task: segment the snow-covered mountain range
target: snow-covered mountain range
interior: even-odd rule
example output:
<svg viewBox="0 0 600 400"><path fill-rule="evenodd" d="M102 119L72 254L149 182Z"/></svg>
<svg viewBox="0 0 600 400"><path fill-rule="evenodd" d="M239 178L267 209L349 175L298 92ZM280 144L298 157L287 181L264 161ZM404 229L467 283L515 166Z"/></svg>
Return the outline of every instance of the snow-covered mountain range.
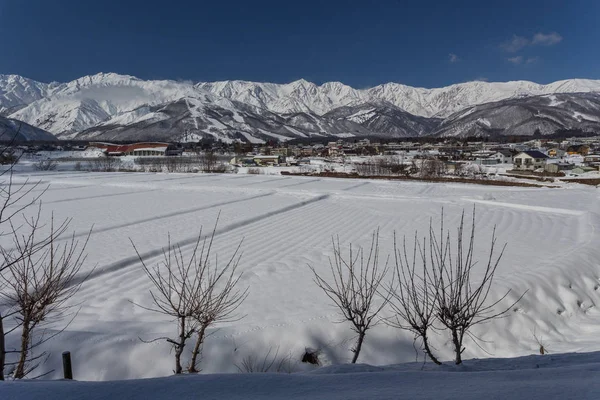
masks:
<svg viewBox="0 0 600 400"><path fill-rule="evenodd" d="M228 81L205 83L200 83L195 86L220 96L265 108L278 113L309 111L321 115L341 106L354 105L371 101L383 100L401 109L417 116L430 117L446 117L469 106L511 98L558 93L591 92L600 92L600 80L572 79L544 85L526 81L517 81L501 83L476 81L463 83L435 89L416 88L396 83L388 83L359 91L339 82L329 82L320 86L303 80L281 85L269 83L258 83L242 81Z"/></svg>
<svg viewBox="0 0 600 400"><path fill-rule="evenodd" d="M471 107L493 102L511 101L513 105L527 98L564 93L600 93L600 81L580 79L560 81L545 85L524 81L500 83L470 82L434 89L416 88L390 82L368 89L356 89L338 82L330 82L319 85L303 80L283 84L230 81L196 83L165 80L146 81L130 76L111 73L100 73L65 83L41 83L16 75L0 75L0 114L50 132L63 139L72 138L114 140L194 140L209 135L229 141L235 138L257 142L270 138L287 139L299 137L322 136L350 137L355 136L413 137L433 134L462 135L473 130L460 128L462 112ZM582 122L573 115L568 121L552 125L538 124L542 133L550 133L556 126L579 129ZM600 117L600 109L586 110L592 118ZM569 107L574 103L558 101L552 107ZM510 134L508 125L501 127L504 134ZM596 129L596 124L586 124L585 129ZM532 118L540 118L540 113L531 112ZM519 132L533 134L523 127ZM478 132L485 135L492 131Z"/></svg>

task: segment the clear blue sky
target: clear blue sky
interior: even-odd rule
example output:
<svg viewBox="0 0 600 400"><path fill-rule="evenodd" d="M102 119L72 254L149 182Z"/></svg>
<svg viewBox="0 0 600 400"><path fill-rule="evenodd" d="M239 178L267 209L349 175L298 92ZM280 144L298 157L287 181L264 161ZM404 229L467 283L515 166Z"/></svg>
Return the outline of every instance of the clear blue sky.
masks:
<svg viewBox="0 0 600 400"><path fill-rule="evenodd" d="M175 79L199 81L234 79L277 82L287 82L302 78L318 83L339 81L361 88L392 81L414 86L437 87L477 79L496 81L526 79L541 83L570 78L600 79L600 0L411 1L372 0L354 1L321 0L317 1L203 0L0 0L0 73L13 73L43 81L64 81L99 72L114 72L134 75L144 79Z"/></svg>

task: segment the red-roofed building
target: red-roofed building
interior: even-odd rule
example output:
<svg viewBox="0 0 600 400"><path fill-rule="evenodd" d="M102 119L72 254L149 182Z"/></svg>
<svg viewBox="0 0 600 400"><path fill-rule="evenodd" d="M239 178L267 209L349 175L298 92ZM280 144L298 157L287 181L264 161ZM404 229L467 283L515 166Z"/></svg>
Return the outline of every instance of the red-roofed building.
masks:
<svg viewBox="0 0 600 400"><path fill-rule="evenodd" d="M88 148L94 148L99 149L108 156L123 156L127 155L136 156L163 156L166 154L169 143L153 142L145 142L121 145L102 142L91 142Z"/></svg>

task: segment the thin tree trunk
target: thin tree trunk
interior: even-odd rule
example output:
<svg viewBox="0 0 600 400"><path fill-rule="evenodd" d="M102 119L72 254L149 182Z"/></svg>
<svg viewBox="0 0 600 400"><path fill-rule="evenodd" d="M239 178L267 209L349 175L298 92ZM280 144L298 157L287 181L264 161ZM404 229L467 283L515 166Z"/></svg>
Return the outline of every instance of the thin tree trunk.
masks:
<svg viewBox="0 0 600 400"><path fill-rule="evenodd" d="M0 381L4 381L4 375L5 355L5 340L3 322L3 318L4 317L0 316Z"/></svg>
<svg viewBox="0 0 600 400"><path fill-rule="evenodd" d="M185 336L185 331L186 327L185 322L185 317L180 317L180 322L179 343L176 344L175 349L175 374L182 374L181 357L185 344L186 337Z"/></svg>
<svg viewBox="0 0 600 400"><path fill-rule="evenodd" d="M358 337L356 346L354 350L354 354L353 358L351 362L352 364L356 363L357 360L362 347L363 342L366 334L365 332L361 332Z"/></svg>
<svg viewBox="0 0 600 400"><path fill-rule="evenodd" d="M197 361L197 356L199 355L201 347L203 343L205 332L206 327L203 325L199 331L198 333L198 337L193 350L189 369L187 370L191 373L193 373L200 372L196 369Z"/></svg>
<svg viewBox="0 0 600 400"><path fill-rule="evenodd" d="M438 365L442 365L442 364L433 354L429 346L428 339L425 333L422 337L423 341L424 348L425 352L428 356L434 363Z"/></svg>
<svg viewBox="0 0 600 400"><path fill-rule="evenodd" d="M453 344L455 348L455 353L456 357L455 360L455 364L457 365L462 363L462 359L461 354L462 353L461 348L461 342L459 339L458 333L456 329L452 329L452 336Z"/></svg>
<svg viewBox="0 0 600 400"><path fill-rule="evenodd" d="M29 350L30 336L30 332L31 334L29 323L28 321L24 321L23 324L21 339L21 347L19 360L16 368L14 374L14 379L20 379L24 378L25 374L25 366L27 359Z"/></svg>

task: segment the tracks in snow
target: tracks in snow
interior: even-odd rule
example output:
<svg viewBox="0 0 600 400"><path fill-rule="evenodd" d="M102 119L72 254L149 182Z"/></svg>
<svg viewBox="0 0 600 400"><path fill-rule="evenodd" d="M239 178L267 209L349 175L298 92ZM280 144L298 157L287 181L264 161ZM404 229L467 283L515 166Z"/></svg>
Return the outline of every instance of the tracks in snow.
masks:
<svg viewBox="0 0 600 400"><path fill-rule="evenodd" d="M281 188L298 186L310 183L321 181L323 179L310 179L312 180L307 180L302 182L290 184L288 185L279 186L278 188Z"/></svg>
<svg viewBox="0 0 600 400"><path fill-rule="evenodd" d="M250 225L268 218L296 210L314 203L322 201L330 197L329 195L322 195L311 199L302 201L288 206L237 222L232 223L215 231L215 236L219 236L240 228ZM89 275L88 279L93 279L137 264L140 259L136 256L131 256L103 267L94 271ZM144 259L152 258L161 255L163 251L162 247L144 252L140 256ZM194 236L175 242L171 245L182 247L194 244L198 238ZM275 193L270 193L234 201L221 203L223 205L272 195ZM203 209L218 207L220 205L213 205L197 209L196 211ZM101 230L95 232L100 232L112 229L117 229L117 227L110 227L112 228ZM119 225L121 227L131 225L131 223ZM150 220L156 220L157 218L147 219ZM76 279L77 283L81 281ZM181 215L179 213L174 215ZM164 216L161 218L168 218Z"/></svg>
<svg viewBox="0 0 600 400"><path fill-rule="evenodd" d="M259 184L266 183L274 182L284 180L291 179L291 177L282 177L284 178L279 178L273 179L263 180L255 182L252 182L241 185L239 186L247 186Z"/></svg>
<svg viewBox="0 0 600 400"><path fill-rule="evenodd" d="M92 230L92 234L96 234L113 230L129 226L142 224L148 222L155 221L192 213L204 210L251 200L271 196L275 194L275 192L269 192L269 193L238 199L220 202L184 210L180 210L167 213L160 215L114 225ZM83 232L75 235L75 237L87 236L87 232Z"/></svg>
<svg viewBox="0 0 600 400"><path fill-rule="evenodd" d="M135 191L119 193L108 194L91 196L83 197L79 197L63 199L52 201L42 203L44 204L53 204L67 202L85 200L95 199L102 198L107 198L127 195L131 195L152 192L160 190L158 189L148 189L150 190Z"/></svg>
<svg viewBox="0 0 600 400"><path fill-rule="evenodd" d="M347 188L342 189L342 191L350 191L359 187L362 187L370 184L370 182L363 182L361 183L347 187Z"/></svg>

